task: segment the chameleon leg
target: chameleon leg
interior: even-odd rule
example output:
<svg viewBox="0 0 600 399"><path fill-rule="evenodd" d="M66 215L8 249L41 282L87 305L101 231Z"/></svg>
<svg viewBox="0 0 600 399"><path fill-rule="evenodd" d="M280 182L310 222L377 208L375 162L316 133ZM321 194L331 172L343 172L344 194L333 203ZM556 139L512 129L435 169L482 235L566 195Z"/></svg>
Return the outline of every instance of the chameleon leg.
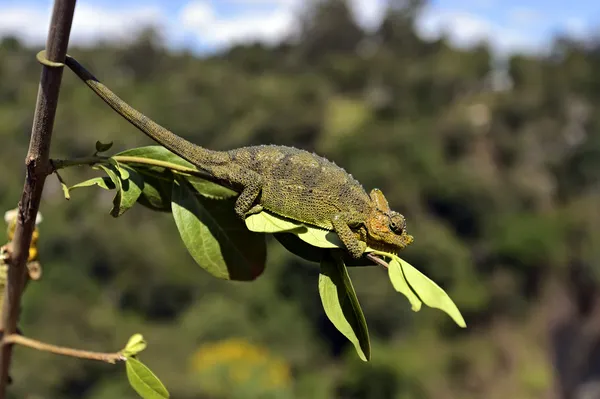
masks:
<svg viewBox="0 0 600 399"><path fill-rule="evenodd" d="M245 170L236 177L235 181L243 187L244 187L237 199L234 208L235 211L238 216L243 219L250 214L258 213L262 210L262 206L257 201L261 193L263 185L263 179L261 175L255 172L249 170Z"/></svg>
<svg viewBox="0 0 600 399"><path fill-rule="evenodd" d="M245 219L245 218L249 212L256 213L262 210L262 206L258 205L254 205L256 200L260 194L261 190L261 185L256 184L245 186L245 187L237 199L235 204L234 209L236 213L240 218Z"/></svg>
<svg viewBox="0 0 600 399"><path fill-rule="evenodd" d="M354 219L351 215L341 213L343 214L336 214L332 220L332 224L341 241L346 247L351 256L356 259L361 258L367 246L365 242L358 240L350 228L349 225L360 221Z"/></svg>

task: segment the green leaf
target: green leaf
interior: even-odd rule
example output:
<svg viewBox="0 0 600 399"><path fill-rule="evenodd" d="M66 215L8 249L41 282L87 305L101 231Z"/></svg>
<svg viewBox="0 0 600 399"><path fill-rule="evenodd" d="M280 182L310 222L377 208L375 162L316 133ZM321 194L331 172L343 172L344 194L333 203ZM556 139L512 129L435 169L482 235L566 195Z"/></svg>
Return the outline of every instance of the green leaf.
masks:
<svg viewBox="0 0 600 399"><path fill-rule="evenodd" d="M314 246L322 248L345 248L345 247L339 238L337 234L333 231L326 230L315 227L305 225L306 229L298 232L297 234L300 239Z"/></svg>
<svg viewBox="0 0 600 399"><path fill-rule="evenodd" d="M113 207L110 212L113 217L117 217L119 212L119 205L121 201L122 193L122 185L120 177L113 164L108 165L98 164L98 167L104 171L108 176L112 182L116 189L116 193L113 199Z"/></svg>
<svg viewBox="0 0 600 399"><path fill-rule="evenodd" d="M160 146L148 146L144 147L140 147L124 151L114 156L125 156L145 158L158 160L193 169L200 170L194 165L173 153L164 147ZM237 192L228 188L196 176L183 175L199 193L208 198L215 199L225 199L237 196ZM163 172L165 168L154 166L144 166L156 172Z"/></svg>
<svg viewBox="0 0 600 399"><path fill-rule="evenodd" d="M126 364L126 371L129 382L133 389L144 399L165 399L170 397L170 394L162 383L150 369L138 360L132 357L127 357Z"/></svg>
<svg viewBox="0 0 600 399"><path fill-rule="evenodd" d="M466 324L460 312L454 303L443 289L407 262L396 256L395 257L401 265L406 280L414 291L425 304L430 307L439 309L445 312L461 327L466 328Z"/></svg>
<svg viewBox="0 0 600 399"><path fill-rule="evenodd" d="M148 146L135 148L124 151L114 155L115 156L126 156L153 159L159 160L194 169L198 169L194 165L173 153L164 147L157 145L153 146Z"/></svg>
<svg viewBox="0 0 600 399"><path fill-rule="evenodd" d="M211 200L196 196L194 192L185 181L178 179L173 183L172 204L172 213L181 237L188 251L197 263L215 277L241 281L248 281L256 279L264 270L266 258L265 235L251 232L246 228L244 223L233 211L234 200Z"/></svg>
<svg viewBox="0 0 600 399"><path fill-rule="evenodd" d="M117 188L117 192L113 200L113 207L109 213L114 217L118 217L122 215L135 204L141 194L144 182L140 175L132 169L127 166L121 166L121 169L128 169L127 173L129 177L127 180L122 180L120 175L113 164L107 165L99 165L107 174Z"/></svg>
<svg viewBox="0 0 600 399"><path fill-rule="evenodd" d="M108 177L96 177L91 179L90 179L74 185L69 188L71 191L78 188L88 187L96 185L106 190L111 190L116 188L112 180Z"/></svg>
<svg viewBox="0 0 600 399"><path fill-rule="evenodd" d="M154 211L165 212L171 212L171 197L173 180L174 178L171 172L167 171L164 171L160 174L151 172L143 168L135 168L136 172L142 176L144 181L144 185L140 196L138 199L138 203Z"/></svg>
<svg viewBox="0 0 600 399"><path fill-rule="evenodd" d="M422 303L416 294L412 290L409 286L402 269L401 263L394 257L392 257L390 263L389 261L388 274L391 282L395 290L405 295L411 304L412 311L418 312L421 308Z"/></svg>
<svg viewBox="0 0 600 399"><path fill-rule="evenodd" d="M96 154L107 151L113 146L113 142L112 141L108 143L103 143L99 141L97 141L95 145L96 150Z"/></svg>
<svg viewBox="0 0 600 399"><path fill-rule="evenodd" d="M134 356L141 352L147 347L147 343L141 334L134 334L129 340L122 352L123 355L127 357Z"/></svg>
<svg viewBox="0 0 600 399"><path fill-rule="evenodd" d="M63 193L66 200L69 200L70 198L70 194L68 186L63 182L62 181L60 182Z"/></svg>
<svg viewBox="0 0 600 399"><path fill-rule="evenodd" d="M237 192L228 188L196 176L182 175L194 188L198 193L208 198L213 199L226 199L235 197L239 196Z"/></svg>
<svg viewBox="0 0 600 399"><path fill-rule="evenodd" d="M136 171L128 166L120 165L121 176L127 175L127 179L121 181L122 188L121 201L120 199L119 210L117 216L121 216L126 211L135 205L142 192L144 185L144 181L141 175L136 172Z"/></svg>
<svg viewBox="0 0 600 399"><path fill-rule="evenodd" d="M346 268L341 258L330 253L326 253L321 261L321 265L319 281L319 290L322 303L325 312L327 316L337 329L353 343L360 358L364 361L370 360L370 343L367 324Z"/></svg>
<svg viewBox="0 0 600 399"><path fill-rule="evenodd" d="M311 262L320 263L323 256L324 249L313 246L298 238L297 234L287 233L273 233L274 237L290 252L299 257Z"/></svg>
<svg viewBox="0 0 600 399"><path fill-rule="evenodd" d="M117 166L122 180L127 180L130 178L130 174L128 168L124 166L117 163Z"/></svg>
<svg viewBox="0 0 600 399"><path fill-rule="evenodd" d="M301 258L310 262L320 263L323 255L323 252L327 250L332 250L313 246L300 239L294 232L285 232L281 233L273 233L273 235L288 251ZM342 254L344 262L347 267L378 266L367 258L363 257L359 259L352 258L349 254L342 250L339 250Z"/></svg>
<svg viewBox="0 0 600 399"><path fill-rule="evenodd" d="M263 211L256 214L252 214L245 219L246 226L250 231L266 233L277 233L298 230L306 230L306 228L299 222L294 221L275 216L265 211Z"/></svg>

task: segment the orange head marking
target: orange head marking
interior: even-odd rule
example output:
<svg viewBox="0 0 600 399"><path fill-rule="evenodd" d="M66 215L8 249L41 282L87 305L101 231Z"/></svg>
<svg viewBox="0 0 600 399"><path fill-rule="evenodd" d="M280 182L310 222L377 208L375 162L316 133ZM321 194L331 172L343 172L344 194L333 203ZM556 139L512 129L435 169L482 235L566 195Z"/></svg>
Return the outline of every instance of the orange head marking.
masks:
<svg viewBox="0 0 600 399"><path fill-rule="evenodd" d="M367 244L373 248L393 253L397 252L413 242L414 238L406 233L406 222L404 216L397 212L391 210L385 197L379 189L373 189L370 194L371 199L374 205L373 209L366 222L367 236Z"/></svg>

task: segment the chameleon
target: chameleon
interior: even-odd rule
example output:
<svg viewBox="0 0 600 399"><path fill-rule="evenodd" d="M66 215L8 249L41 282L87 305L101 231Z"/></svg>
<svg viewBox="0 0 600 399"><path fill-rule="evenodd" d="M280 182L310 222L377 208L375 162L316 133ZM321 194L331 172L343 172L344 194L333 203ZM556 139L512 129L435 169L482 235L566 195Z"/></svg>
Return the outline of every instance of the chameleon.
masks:
<svg viewBox="0 0 600 399"><path fill-rule="evenodd" d="M68 55L64 63L103 100L120 115L157 143L233 188L239 193L234 206L235 213L243 220L248 216L265 210L280 216L336 233L350 255L356 259L361 258L368 247L396 254L400 250L413 242L413 237L407 233L405 216L391 209L382 191L374 187L368 195L364 188L354 177L339 166L325 158L302 149L277 145L258 145L238 148L226 151L210 150L188 141L158 124L129 105L110 90L73 58Z"/></svg>

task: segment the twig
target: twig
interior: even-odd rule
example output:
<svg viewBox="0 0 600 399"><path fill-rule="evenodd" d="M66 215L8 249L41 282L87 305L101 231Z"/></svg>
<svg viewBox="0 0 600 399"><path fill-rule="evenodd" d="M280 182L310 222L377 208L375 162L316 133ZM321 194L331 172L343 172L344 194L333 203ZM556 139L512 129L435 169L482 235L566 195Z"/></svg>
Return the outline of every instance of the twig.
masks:
<svg viewBox="0 0 600 399"><path fill-rule="evenodd" d="M83 359L96 360L114 364L118 361L123 361L127 358L118 352L112 353L108 353L80 350L58 346L41 342L15 333L4 338L3 342L5 345L10 344L17 344L41 351L49 352L55 354L79 358Z"/></svg>
<svg viewBox="0 0 600 399"><path fill-rule="evenodd" d="M26 262L46 176L51 170L49 163L49 151L60 86L62 78L63 68L46 65L42 68L29 149L25 162L26 170L26 177L23 191L19 204L15 234L13 241L13 252L8 270L8 275L2 311L2 327L6 336L13 335L16 331L20 309L21 298L27 276ZM48 60L56 62L63 62L66 55L76 0L55 0L46 47ZM5 398L12 353L12 345L3 345L0 354L0 399Z"/></svg>
<svg viewBox="0 0 600 399"><path fill-rule="evenodd" d="M370 253L366 255L367 258L381 266L388 268L389 266L387 262L386 262L382 259Z"/></svg>

